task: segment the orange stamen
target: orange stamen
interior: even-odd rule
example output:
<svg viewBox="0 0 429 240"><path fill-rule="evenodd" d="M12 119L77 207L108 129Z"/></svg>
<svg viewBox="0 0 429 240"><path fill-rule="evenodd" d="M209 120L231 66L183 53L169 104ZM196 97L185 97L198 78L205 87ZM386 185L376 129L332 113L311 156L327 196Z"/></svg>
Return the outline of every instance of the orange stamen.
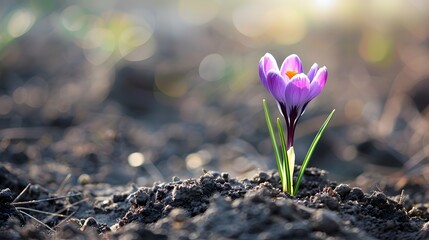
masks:
<svg viewBox="0 0 429 240"><path fill-rule="evenodd" d="M289 79L293 79L291 78L297 74L299 73L295 71L286 71L285 75L289 77Z"/></svg>

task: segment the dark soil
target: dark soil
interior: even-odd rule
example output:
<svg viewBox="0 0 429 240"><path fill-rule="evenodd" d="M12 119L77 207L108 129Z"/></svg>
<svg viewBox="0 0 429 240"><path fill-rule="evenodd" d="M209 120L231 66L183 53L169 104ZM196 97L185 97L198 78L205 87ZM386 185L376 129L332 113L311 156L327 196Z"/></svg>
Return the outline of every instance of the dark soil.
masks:
<svg viewBox="0 0 429 240"><path fill-rule="evenodd" d="M152 187L138 187L134 185L126 187L115 187L105 184L90 184L72 187L66 195L75 196L56 200L22 203L26 201L51 198L59 196L48 192L40 186L33 184L18 200L14 201L27 182L1 166L0 217L1 235L6 239L135 239L333 239L429 239L429 213L426 206L419 205L404 207L404 203L411 200L404 196L387 196L382 192L365 193L360 188L328 181L326 171L314 168L307 169L297 197L292 197L280 191L279 178L276 172L261 172L252 178L238 180L226 173L207 171L199 178L182 180L174 176L172 182L155 183ZM69 217L65 218L27 210L23 207L54 213L60 213ZM56 231L52 231L31 219L23 211L44 222Z"/></svg>

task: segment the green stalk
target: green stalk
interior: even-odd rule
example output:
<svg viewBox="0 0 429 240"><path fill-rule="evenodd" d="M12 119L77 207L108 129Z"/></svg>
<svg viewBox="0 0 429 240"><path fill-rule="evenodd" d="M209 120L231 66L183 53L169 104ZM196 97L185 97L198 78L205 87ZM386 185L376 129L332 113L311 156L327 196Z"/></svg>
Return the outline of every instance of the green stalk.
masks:
<svg viewBox="0 0 429 240"><path fill-rule="evenodd" d="M305 170L312 155L316 146L318 143L322 135L330 121L335 111L335 108L329 115L319 130L309 148L306 155L299 172L296 184L294 190L293 195L296 195Z"/></svg>
<svg viewBox="0 0 429 240"><path fill-rule="evenodd" d="M281 146L283 157L283 162L282 160L283 167L285 174L286 181L285 182L287 186L285 190L285 186L283 186L283 192L287 191L290 194L292 194L293 188L292 190L293 183L291 179L291 172L289 167L289 163L288 154L283 128L281 123L280 118L277 118L277 124L279 137L281 141Z"/></svg>
<svg viewBox="0 0 429 240"><path fill-rule="evenodd" d="M269 112L265 99L263 99L263 105L265 116L266 121L269 132L273 147L275 155L277 166L279 170L279 173L281 180L283 186L285 181L284 176L284 170L282 166L281 159L281 155L280 155L276 139L274 133L273 127L271 122L271 118Z"/></svg>

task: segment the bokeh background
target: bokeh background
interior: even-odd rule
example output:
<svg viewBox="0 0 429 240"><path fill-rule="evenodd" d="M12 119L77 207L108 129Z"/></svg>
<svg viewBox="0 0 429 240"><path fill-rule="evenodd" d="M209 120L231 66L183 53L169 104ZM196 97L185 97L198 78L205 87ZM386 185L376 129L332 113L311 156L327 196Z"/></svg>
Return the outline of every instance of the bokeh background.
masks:
<svg viewBox="0 0 429 240"><path fill-rule="evenodd" d="M257 67L259 59L267 52L272 53L280 64L291 52L300 55L306 70L315 62L329 69L328 82L322 94L310 104L297 129L295 144L299 164L312 140L327 115L334 107L337 111L309 165L328 170L332 180L353 183L362 187L401 189L414 184L427 185L429 142L429 2L423 0L403 1L382 0L376 1L329 0L283 1L278 0L224 1L179 0L175 1L45 1L1 1L0 9L0 162L10 170L26 176L33 182L55 189L70 173L70 183L150 184L155 181L170 181L173 176L184 178L200 176L203 169L229 172L233 177L246 177L258 171L276 168L274 157L262 110L261 100L267 98L273 116L279 116L274 101L259 81Z"/></svg>

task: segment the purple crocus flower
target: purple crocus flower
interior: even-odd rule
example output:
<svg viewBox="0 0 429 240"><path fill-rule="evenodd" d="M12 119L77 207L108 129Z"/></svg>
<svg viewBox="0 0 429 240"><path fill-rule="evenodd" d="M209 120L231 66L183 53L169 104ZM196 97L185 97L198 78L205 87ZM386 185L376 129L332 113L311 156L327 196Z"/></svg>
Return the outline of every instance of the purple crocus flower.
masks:
<svg viewBox="0 0 429 240"><path fill-rule="evenodd" d="M261 81L266 88L273 96L276 100L281 113L285 118L287 129L287 145L288 149L293 146L293 141L295 129L298 120L305 110L310 101L320 94L326 83L328 73L326 67L318 68L318 66L315 62L307 74L303 73L302 63L299 57L295 54L288 56L284 61L279 69L276 61L270 53L266 53L261 59L259 63L259 73Z"/></svg>

